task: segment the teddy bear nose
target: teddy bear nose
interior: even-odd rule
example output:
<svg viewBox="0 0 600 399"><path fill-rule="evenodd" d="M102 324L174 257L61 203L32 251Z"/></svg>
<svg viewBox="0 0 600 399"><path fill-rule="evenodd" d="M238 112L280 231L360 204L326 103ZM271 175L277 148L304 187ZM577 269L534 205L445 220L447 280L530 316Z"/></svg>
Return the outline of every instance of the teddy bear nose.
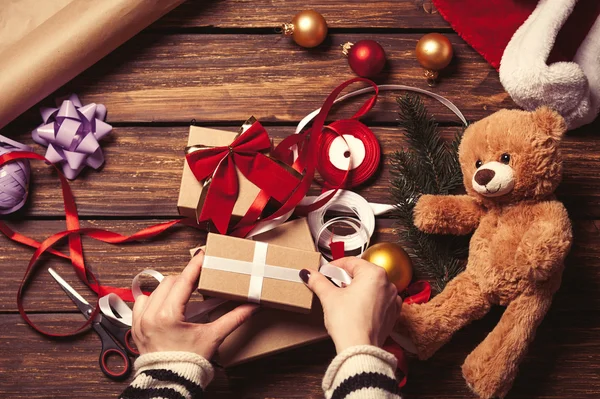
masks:
<svg viewBox="0 0 600 399"><path fill-rule="evenodd" d="M478 184L484 186L488 184L494 177L495 176L495 172L493 170L489 169L481 169L475 174L474 179Z"/></svg>

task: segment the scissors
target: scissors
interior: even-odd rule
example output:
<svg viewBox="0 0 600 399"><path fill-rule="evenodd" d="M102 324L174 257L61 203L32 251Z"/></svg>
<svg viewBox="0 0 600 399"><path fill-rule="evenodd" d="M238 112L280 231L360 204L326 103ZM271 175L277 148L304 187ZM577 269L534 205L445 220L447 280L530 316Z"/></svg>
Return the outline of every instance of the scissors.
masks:
<svg viewBox="0 0 600 399"><path fill-rule="evenodd" d="M102 345L99 361L101 371L108 377L114 380L122 380L126 378L131 371L131 363L128 355L134 356L139 355L137 349L130 344L131 334L131 328L127 327L118 326L114 324L100 314L96 314L92 322L91 326L100 337ZM94 313L94 308L51 267L48 271L88 320ZM116 355L123 359L124 365L123 370L115 371L109 369L107 361L110 355Z"/></svg>

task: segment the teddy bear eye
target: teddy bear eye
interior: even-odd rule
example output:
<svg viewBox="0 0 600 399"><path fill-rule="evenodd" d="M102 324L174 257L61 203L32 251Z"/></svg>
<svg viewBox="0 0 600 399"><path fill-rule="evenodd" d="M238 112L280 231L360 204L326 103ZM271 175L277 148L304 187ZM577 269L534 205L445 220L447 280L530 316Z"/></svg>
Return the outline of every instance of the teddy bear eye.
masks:
<svg viewBox="0 0 600 399"><path fill-rule="evenodd" d="M509 164L510 160L510 154L505 153L503 154L502 154L500 158L501 162L505 164Z"/></svg>
<svg viewBox="0 0 600 399"><path fill-rule="evenodd" d="M482 166L482 162L481 160L477 160L475 164L476 168L478 168Z"/></svg>

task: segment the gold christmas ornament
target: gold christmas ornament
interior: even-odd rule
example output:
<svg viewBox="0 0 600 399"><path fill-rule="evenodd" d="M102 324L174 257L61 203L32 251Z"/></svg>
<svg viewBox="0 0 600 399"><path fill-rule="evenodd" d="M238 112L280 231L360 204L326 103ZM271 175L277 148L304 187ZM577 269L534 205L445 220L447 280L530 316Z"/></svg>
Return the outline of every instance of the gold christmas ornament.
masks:
<svg viewBox="0 0 600 399"><path fill-rule="evenodd" d="M410 283L413 273L412 266L412 262L409 256L403 248L396 244L392 243L379 243L369 247L363 254L361 258L385 269L388 276L388 280L397 287L398 292L404 291Z"/></svg>
<svg viewBox="0 0 600 399"><path fill-rule="evenodd" d="M295 15L290 23L286 23L281 26L282 33L287 36L291 36L294 41L299 45L303 47L310 48L315 47L322 43L326 37L328 29L327 24L323 16L314 10L304 10Z"/></svg>
<svg viewBox="0 0 600 399"><path fill-rule="evenodd" d="M448 38L442 34L436 33L431 33L423 36L418 42L416 46L416 56L418 61L425 70L425 76L430 86L433 86L438 76L439 71L448 66L452 59L453 55L453 48Z"/></svg>

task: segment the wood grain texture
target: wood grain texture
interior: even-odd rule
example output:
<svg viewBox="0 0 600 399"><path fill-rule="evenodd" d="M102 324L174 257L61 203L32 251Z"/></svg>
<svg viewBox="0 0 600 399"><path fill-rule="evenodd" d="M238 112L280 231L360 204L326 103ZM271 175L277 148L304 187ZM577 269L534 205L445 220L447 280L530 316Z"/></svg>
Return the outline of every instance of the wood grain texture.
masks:
<svg viewBox="0 0 600 399"><path fill-rule="evenodd" d="M256 34L158 34L144 33L135 37L60 89L41 104L53 107L55 96L76 91L84 103L95 102L107 105L109 122L173 122L184 123L194 119L199 122L245 121L250 114L265 122L296 122L309 112L320 107L329 93L343 81L355 77L341 52L340 45L348 41L376 38L386 51L389 62L384 72L374 79L377 83L402 84L430 90L414 54L415 44L423 34L331 34L323 45L310 51L276 35ZM454 61L442 72L440 82L432 91L447 97L457 105L469 120L475 120L501 108L515 106L499 82L497 72L455 34L448 34L455 51ZM383 94L379 103L368 119L379 123L396 121L395 94ZM435 100L425 99L431 111L441 121L459 122L456 116ZM39 123L36 106L16 122ZM341 112L332 116L350 115L359 108L355 101L348 101Z"/></svg>
<svg viewBox="0 0 600 399"><path fill-rule="evenodd" d="M183 149L187 143L188 127L116 127L111 135L102 143L107 161L100 172L89 170L83 172L82 177L72 182L71 186L75 194L80 214L84 217L111 216L130 216L177 217L177 201L183 164ZM600 176L595 172L600 166L600 143L592 136L593 128L567 136L563 142L564 162L565 170L563 182L558 191L559 198L564 201L573 217L600 218ZM64 215L62 199L58 190L58 180L42 162L34 162L33 167L33 181L30 200L27 206L13 218L49 216L59 217ZM394 127L374 127L373 131L380 141L383 154L383 165L373 179L355 190L372 202L390 203L389 189L390 169L388 156L406 145L402 131ZM269 126L267 129L276 142L293 133L294 127ZM29 128L15 128L10 135L43 151L31 141ZM459 128L447 127L439 129L445 138L450 138L459 132ZM237 126L224 126L222 130L237 131ZM107 200L99 200L99 194ZM313 193L318 193L316 185Z"/></svg>
<svg viewBox="0 0 600 399"><path fill-rule="evenodd" d="M208 1L190 0L180 6L152 26L151 29L164 30L187 28L274 28L284 22L288 22L296 13L304 9L314 9L324 16L330 29L390 28L397 29L448 29L449 25L438 13L430 0L417 0L401 1L379 0L364 2L351 2L336 0L300 4L296 1L280 0L238 0L232 1L218 0Z"/></svg>
<svg viewBox="0 0 600 399"><path fill-rule="evenodd" d="M339 44L364 39L376 39L385 48L389 61L386 71L375 78L376 82L403 84L429 89L414 56L414 46L423 33L442 30L452 41L457 56L433 91L455 102L471 122L500 109L515 106L500 84L497 72L463 41L435 11L430 0L377 0L366 2L330 1L310 4L294 0L189 0L39 104L51 106L55 96L76 91L84 102L101 102L108 106L108 121L117 127L103 143L107 161L101 171L85 171L72 185L85 227L99 227L125 234L176 216L176 204L189 121L234 130L251 114L263 121L276 141L292 133L296 121L320 106L329 92L341 82L354 76L339 50ZM599 398L600 345L600 298L597 294L600 283L600 149L597 137L600 121L571 133L564 139L565 175L557 194L574 218L575 242L565 270L562 287L540 329L508 399ZM116 397L127 384L108 381L98 369L99 339L91 332L69 340L52 340L33 332L18 315L15 300L17 289L33 250L15 244L0 235L0 397L23 398L83 398ZM259 360L224 372L219 369L206 397L219 399L294 398L322 398L321 378L335 351L329 341ZM179 272L189 260L188 249L203 241L206 233L189 228L178 227L149 242L114 246L84 239L85 260L104 284L127 286L137 271L152 267L167 274ZM461 375L460 367L466 356L496 324L503 311L495 308L489 315L459 332L454 339L426 363L411 359L409 381L404 390L405 399L473 398ZM95 300L91 292L78 280L68 262L49 257L42 260L24 301L36 322L55 331L66 331L84 320L45 270L52 265L89 300ZM40 240L64 228L62 203L57 179L46 166L34 162L30 200L25 209L7 218L16 230ZM381 141L385 165L368 185L355 190L372 202L389 203L389 154L406 144L396 124L395 93L383 93L374 111L364 119ZM324 45L309 51L274 33L273 28L306 7L317 9L327 19L331 32ZM37 105L0 133L31 144L30 131L41 121ZM441 130L447 139L457 132L457 117L434 100L425 99L429 109L444 126ZM392 219L379 218L373 242L396 240ZM350 116L366 97L347 102L330 115L331 120ZM45 150L35 144L37 153Z"/></svg>

